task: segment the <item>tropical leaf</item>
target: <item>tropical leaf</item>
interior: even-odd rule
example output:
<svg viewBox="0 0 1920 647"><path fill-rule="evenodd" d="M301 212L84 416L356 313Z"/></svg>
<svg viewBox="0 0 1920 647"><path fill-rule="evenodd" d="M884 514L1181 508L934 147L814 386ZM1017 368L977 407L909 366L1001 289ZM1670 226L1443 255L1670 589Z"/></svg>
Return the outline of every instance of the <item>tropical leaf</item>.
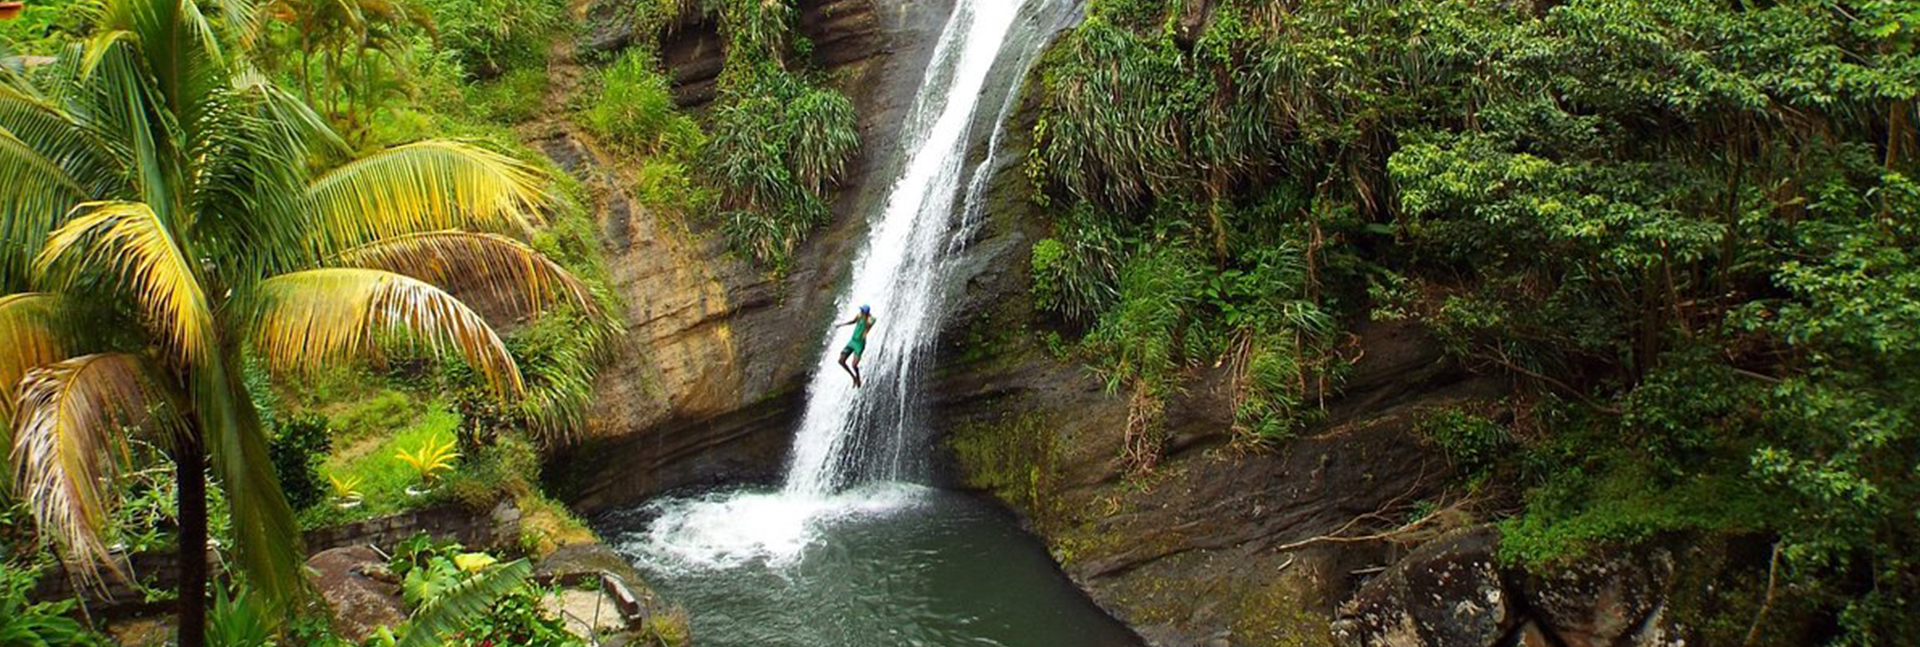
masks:
<svg viewBox="0 0 1920 647"><path fill-rule="evenodd" d="M61 296L49 293L20 293L0 296L0 340L6 340L0 347L0 401L0 413L11 414L21 380L29 370L64 359L72 352L73 322L67 321L65 304Z"/></svg>
<svg viewBox="0 0 1920 647"><path fill-rule="evenodd" d="M230 596L225 587L215 587L215 598L213 607L208 615L208 645L215 647L270 647L281 629L282 620L269 605L252 593L245 584L236 584Z"/></svg>
<svg viewBox="0 0 1920 647"><path fill-rule="evenodd" d="M440 231L398 236L351 249L339 259L345 265L390 271L426 281L458 294L478 292L495 301L518 306L518 314L533 314L557 300L563 300L598 315L598 308L585 286L569 272L527 245L502 235L456 231Z"/></svg>
<svg viewBox="0 0 1920 647"><path fill-rule="evenodd" d="M52 234L35 265L37 272L44 274L56 269L69 252L79 251L73 268L92 268L121 277L161 336L171 356L192 364L207 360L212 348L215 321L188 254L178 245L172 233L153 210L145 204L129 202L91 202L76 207L77 216ZM66 276L70 283L75 272L69 271Z"/></svg>
<svg viewBox="0 0 1920 647"><path fill-rule="evenodd" d="M74 204L84 199L85 191L57 162L45 156L13 133L0 126L0 237L0 289L25 289L32 261L44 245L47 235Z"/></svg>
<svg viewBox="0 0 1920 647"><path fill-rule="evenodd" d="M453 347L504 396L520 397L525 391L520 372L497 335L476 313L447 293L423 281L384 270L353 268L331 268L290 273L263 281L254 289L250 329L256 347L275 370L314 369L348 358L370 355L388 336L424 343L437 352Z"/></svg>
<svg viewBox="0 0 1920 647"><path fill-rule="evenodd" d="M419 475L421 482L432 482L439 473L453 469L453 462L461 456L453 448L456 440L448 437L444 443L438 442L432 437L428 437L413 451L402 449L397 452L395 457L413 469Z"/></svg>
<svg viewBox="0 0 1920 647"><path fill-rule="evenodd" d="M13 415L21 380L29 370L64 359L73 352L72 322L66 320L63 300L57 295L45 293L21 293L0 297L0 354L0 474L11 474L9 456L12 445ZM0 483L0 494L9 489Z"/></svg>
<svg viewBox="0 0 1920 647"><path fill-rule="evenodd" d="M36 94L37 90L0 86L0 127L61 169L80 186L94 193L104 192L112 186L118 175L119 164L113 146L97 132L56 107L48 100Z"/></svg>
<svg viewBox="0 0 1920 647"><path fill-rule="evenodd" d="M345 249L372 241L409 234L450 229L468 229L524 234L538 219L539 209L549 202L538 173L515 159L466 143L431 140L391 148L333 169L315 180L307 192L310 215L315 221L314 243L324 249Z"/></svg>
<svg viewBox="0 0 1920 647"><path fill-rule="evenodd" d="M426 647L440 644L442 635L464 628L491 610L496 602L520 588L532 571L531 565L523 558L471 576L427 599L406 624L406 630L397 647Z"/></svg>
<svg viewBox="0 0 1920 647"><path fill-rule="evenodd" d="M328 479L336 497L345 500L360 499L362 494L358 489L364 479L361 477L350 475L341 476L337 475L329 475Z"/></svg>
<svg viewBox="0 0 1920 647"><path fill-rule="evenodd" d="M28 372L21 388L13 448L18 495L26 502L40 529L59 544L84 577L99 582L99 565L117 570L100 538L107 520L108 486L128 460L127 429L137 427L168 441L184 430L174 401L141 358L125 354L95 354L68 359Z"/></svg>

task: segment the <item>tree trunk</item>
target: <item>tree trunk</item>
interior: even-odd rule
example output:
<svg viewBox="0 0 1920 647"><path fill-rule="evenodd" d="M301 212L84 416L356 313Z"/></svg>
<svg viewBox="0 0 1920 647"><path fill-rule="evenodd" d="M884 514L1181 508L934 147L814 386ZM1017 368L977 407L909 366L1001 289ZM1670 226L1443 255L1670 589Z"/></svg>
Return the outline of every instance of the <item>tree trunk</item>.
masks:
<svg viewBox="0 0 1920 647"><path fill-rule="evenodd" d="M199 438L190 436L181 440L176 457L179 535L178 647L204 647L206 643L206 618L208 567L206 550L208 535L208 520L206 499L205 452Z"/></svg>

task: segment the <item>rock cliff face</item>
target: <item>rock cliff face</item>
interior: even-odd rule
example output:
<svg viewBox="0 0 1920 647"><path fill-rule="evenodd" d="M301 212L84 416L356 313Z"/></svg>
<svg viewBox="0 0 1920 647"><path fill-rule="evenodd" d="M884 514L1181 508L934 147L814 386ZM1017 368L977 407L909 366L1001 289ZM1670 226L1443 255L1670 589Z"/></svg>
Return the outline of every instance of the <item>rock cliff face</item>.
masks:
<svg viewBox="0 0 1920 647"><path fill-rule="evenodd" d="M567 474L593 474L592 482L558 483L580 510L591 512L635 501L666 489L712 481L772 476L778 470L832 306L836 288L845 280L846 258L858 252L867 214L892 175L875 160L893 159L901 123L951 2L884 3L871 0L802 0L799 30L814 43L814 58L829 80L856 101L863 147L833 201L834 222L812 236L796 253L794 266L783 279L774 279L726 253L724 243L696 217L653 212L633 201L626 164L570 124L558 124L538 140L548 154L587 185L594 197L616 289L628 308L629 337L601 376L587 436L556 458ZM712 100L712 81L723 63L719 37L710 23L679 24L659 43L682 105L698 110ZM630 2L603 0L587 7L587 22L594 26L580 47L609 54L631 44L635 37L619 18Z"/></svg>

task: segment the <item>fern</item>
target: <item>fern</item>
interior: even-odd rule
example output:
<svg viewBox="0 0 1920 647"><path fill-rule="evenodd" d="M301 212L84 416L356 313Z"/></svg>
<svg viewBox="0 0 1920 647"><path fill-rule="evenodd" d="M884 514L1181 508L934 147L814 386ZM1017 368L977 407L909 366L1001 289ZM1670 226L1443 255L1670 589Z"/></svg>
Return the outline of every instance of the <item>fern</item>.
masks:
<svg viewBox="0 0 1920 647"><path fill-rule="evenodd" d="M398 647L430 647L441 644L441 635L463 628L488 612L496 602L523 586L532 569L530 563L523 558L475 575L441 591L419 607L405 625Z"/></svg>

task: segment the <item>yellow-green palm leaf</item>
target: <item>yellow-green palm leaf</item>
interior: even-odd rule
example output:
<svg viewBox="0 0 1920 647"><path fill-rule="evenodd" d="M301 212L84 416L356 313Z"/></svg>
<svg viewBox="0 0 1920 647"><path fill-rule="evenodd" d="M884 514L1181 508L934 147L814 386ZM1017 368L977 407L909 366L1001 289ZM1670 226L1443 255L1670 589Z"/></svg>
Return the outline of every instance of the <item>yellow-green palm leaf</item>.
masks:
<svg viewBox="0 0 1920 647"><path fill-rule="evenodd" d="M517 160L468 144L450 141L425 141L384 150L331 170L314 181L306 194L311 215L316 221L315 242L324 248L341 249L394 236L449 229L470 229L516 233L525 232L538 220L539 210L548 202L539 173Z"/></svg>
<svg viewBox="0 0 1920 647"><path fill-rule="evenodd" d="M310 370L352 357L371 355L383 339L395 337L422 342L437 351L450 349L459 353L503 395L518 397L525 392L521 374L498 336L484 320L453 296L424 281L382 270L355 268L332 268L289 273L263 281L254 289L251 326L255 346L275 370Z"/></svg>
<svg viewBox="0 0 1920 647"><path fill-rule="evenodd" d="M12 446L13 415L21 382L28 371L67 358L72 352L72 322L66 320L63 300L57 295L45 293L21 293L0 297L0 343L0 376L0 472L11 473L8 455Z"/></svg>
<svg viewBox="0 0 1920 647"><path fill-rule="evenodd" d="M0 339L6 343L0 344L0 401L0 412L10 413L14 407L20 381L29 370L67 358L71 352L71 322L65 321L65 309L62 297L49 293L19 293L0 297Z"/></svg>
<svg viewBox="0 0 1920 647"><path fill-rule="evenodd" d="M68 269L71 277L76 269L96 269L119 277L162 336L163 343L174 356L193 364L204 360L212 348L214 323L208 301L188 257L154 211L145 204L129 202L92 202L75 207L77 215L50 237L36 264L38 272L47 273L71 256L75 267Z"/></svg>
<svg viewBox="0 0 1920 647"><path fill-rule="evenodd" d="M392 271L432 283L457 294L481 294L488 299L515 306L519 314L532 314L557 301L570 302L590 312L597 312L596 306L579 280L545 256L525 244L502 235L456 231L438 231L398 236L352 249L341 256L341 263L351 266Z"/></svg>
<svg viewBox="0 0 1920 647"><path fill-rule="evenodd" d="M64 360L29 372L22 385L12 449L16 486L42 531L62 545L87 577L98 580L98 566L114 567L100 536L107 521L107 486L128 459L126 429L139 427L169 438L180 430L172 399L158 384L141 358L124 354L95 354Z"/></svg>

